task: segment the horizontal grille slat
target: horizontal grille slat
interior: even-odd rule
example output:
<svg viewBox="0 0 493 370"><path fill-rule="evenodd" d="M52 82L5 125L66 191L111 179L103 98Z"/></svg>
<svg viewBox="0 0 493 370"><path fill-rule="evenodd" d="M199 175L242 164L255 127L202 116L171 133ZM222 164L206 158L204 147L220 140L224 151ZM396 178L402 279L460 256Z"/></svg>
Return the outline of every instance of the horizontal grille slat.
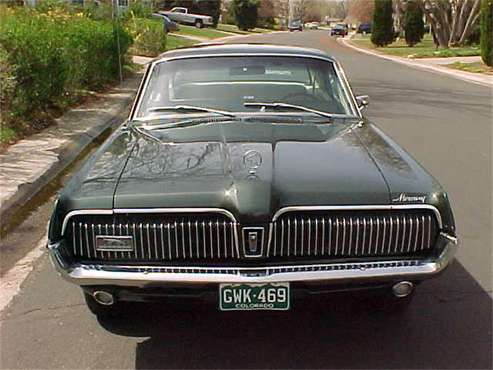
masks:
<svg viewBox="0 0 493 370"><path fill-rule="evenodd" d="M432 212L427 210L385 211L353 211L339 212L325 211L291 212L284 214L273 223L273 239L269 257L296 255L300 257L319 257L342 258L392 256L404 256L432 250L439 232L437 221ZM293 243L285 243L290 237L294 238ZM296 250L298 245L302 246L300 250Z"/></svg>

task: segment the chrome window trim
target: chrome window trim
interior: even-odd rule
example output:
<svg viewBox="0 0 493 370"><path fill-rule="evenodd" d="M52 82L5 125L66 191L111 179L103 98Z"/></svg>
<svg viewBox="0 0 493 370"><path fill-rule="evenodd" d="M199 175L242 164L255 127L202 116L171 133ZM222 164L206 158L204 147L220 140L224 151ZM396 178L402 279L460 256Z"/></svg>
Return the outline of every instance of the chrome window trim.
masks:
<svg viewBox="0 0 493 370"><path fill-rule="evenodd" d="M440 230L443 226L441 215L439 211L435 206L427 204L408 204L404 205L358 205L350 206L352 205L330 206L290 206L284 207L278 210L274 215L271 222L274 222L282 215L286 213L297 211L322 211L327 210L331 211L346 210L388 210L411 209L427 209L433 211L437 218L437 220Z"/></svg>
<svg viewBox="0 0 493 370"><path fill-rule="evenodd" d="M342 81L345 92L351 104L352 110L356 112L356 116L363 118L361 111L358 107L356 97L348 80L345 72L342 66L339 62L334 61L334 64L337 72Z"/></svg>
<svg viewBox="0 0 493 370"><path fill-rule="evenodd" d="M214 53L195 55L187 55L163 57L152 61L146 74L144 77L144 81L138 93L129 115L129 120L133 120L136 113L140 108L142 102L143 94L147 89L150 78L156 65L166 62L177 60L203 58L226 57L251 57L255 56L262 57L292 57L322 60L333 64L337 76L340 80L353 114L357 117L362 118L361 112L357 107L356 100L345 75L339 63L333 59L329 57L305 54L287 53L233 53Z"/></svg>

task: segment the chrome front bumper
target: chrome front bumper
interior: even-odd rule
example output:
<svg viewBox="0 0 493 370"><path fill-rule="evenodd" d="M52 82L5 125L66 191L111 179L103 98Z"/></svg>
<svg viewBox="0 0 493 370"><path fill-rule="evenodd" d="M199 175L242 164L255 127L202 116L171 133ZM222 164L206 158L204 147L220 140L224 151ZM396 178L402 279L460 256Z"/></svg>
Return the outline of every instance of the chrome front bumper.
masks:
<svg viewBox="0 0 493 370"><path fill-rule="evenodd" d="M433 276L444 270L453 259L457 246L453 239L447 241L442 253L436 258L425 260L410 260L371 262L321 264L313 265L290 265L284 266L247 268L235 267L180 267L168 266L164 267L146 266L84 265L80 264L70 265L64 261L59 251L59 244L48 245L52 262L61 276L71 282L81 286L109 285L114 286L139 287L155 287L164 286L168 283L181 283L185 284L202 283L263 283L313 281L324 281L328 283L334 283L376 281L377 282L403 279L410 280L422 280Z"/></svg>

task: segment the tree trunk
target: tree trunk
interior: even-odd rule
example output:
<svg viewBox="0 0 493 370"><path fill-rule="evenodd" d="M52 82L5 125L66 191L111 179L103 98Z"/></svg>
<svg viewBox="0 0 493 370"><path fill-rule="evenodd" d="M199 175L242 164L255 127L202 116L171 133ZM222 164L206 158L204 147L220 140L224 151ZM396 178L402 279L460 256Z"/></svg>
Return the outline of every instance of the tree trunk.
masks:
<svg viewBox="0 0 493 370"><path fill-rule="evenodd" d="M470 13L466 23L463 29L462 34L458 42L459 45L463 45L467 38L471 33L474 26L478 20L479 19L480 11L479 13L480 0L475 0L475 2Z"/></svg>
<svg viewBox="0 0 493 370"><path fill-rule="evenodd" d="M458 21L459 17L456 15L462 13L465 7L465 4L460 0L456 0L451 3L451 9L453 17L453 21L449 38L449 44L453 44L455 36L456 35L459 22Z"/></svg>
<svg viewBox="0 0 493 370"><path fill-rule="evenodd" d="M422 8L426 18L433 28L440 47L447 48L451 46L458 46L463 45L472 31L479 18L479 7L481 0L422 0Z"/></svg>

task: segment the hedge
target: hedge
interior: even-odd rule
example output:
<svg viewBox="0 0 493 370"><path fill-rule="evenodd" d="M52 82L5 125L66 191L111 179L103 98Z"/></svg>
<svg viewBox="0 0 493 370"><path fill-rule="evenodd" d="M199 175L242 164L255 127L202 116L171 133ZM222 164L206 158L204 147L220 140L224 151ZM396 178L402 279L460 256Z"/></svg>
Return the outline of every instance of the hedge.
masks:
<svg viewBox="0 0 493 370"><path fill-rule="evenodd" d="M493 66L493 0L482 0L481 11L481 51L481 56L483 61L486 65Z"/></svg>
<svg viewBox="0 0 493 370"><path fill-rule="evenodd" d="M121 28L108 21L98 21L90 19L80 12L69 12L63 9L58 9L42 12L25 7L13 8L2 8L0 10L0 49L3 53L2 60L2 69L8 71L8 75L4 73L0 74L0 84L8 83L1 100L4 123L12 125L19 121L29 124L52 109L57 109L69 103L83 90L97 89L119 77L117 34L120 41L120 53L125 55L132 42L131 36Z"/></svg>
<svg viewBox="0 0 493 370"><path fill-rule="evenodd" d="M125 28L133 38L134 43L131 49L132 54L153 57L157 56L165 51L166 51L166 33L164 29L164 25L162 20L158 19L137 18L133 16L133 13L129 12L128 18L125 22Z"/></svg>

